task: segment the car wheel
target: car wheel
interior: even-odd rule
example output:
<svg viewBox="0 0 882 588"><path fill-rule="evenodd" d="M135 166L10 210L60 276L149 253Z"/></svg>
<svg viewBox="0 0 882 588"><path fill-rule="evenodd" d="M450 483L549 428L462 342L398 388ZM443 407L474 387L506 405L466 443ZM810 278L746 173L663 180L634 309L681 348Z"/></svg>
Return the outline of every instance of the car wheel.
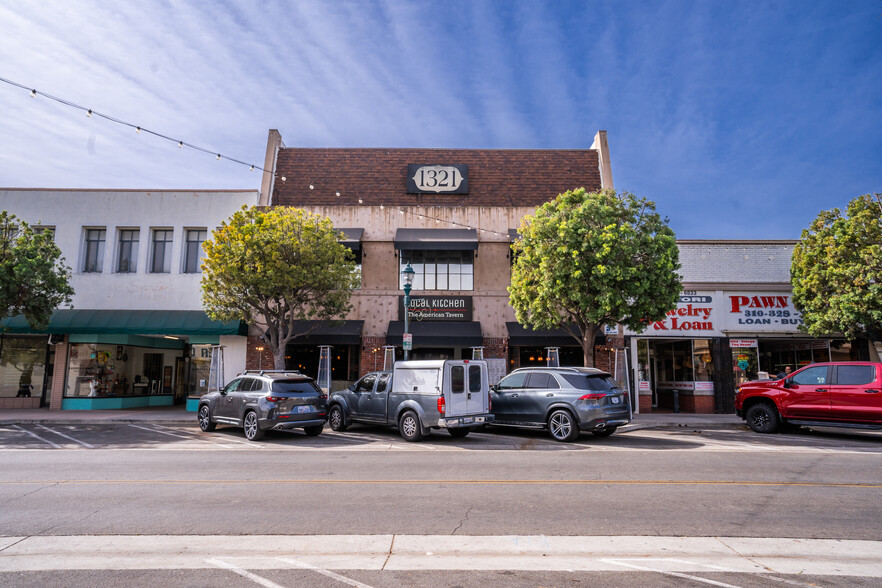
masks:
<svg viewBox="0 0 882 588"><path fill-rule="evenodd" d="M471 429L465 428L449 428L448 431L451 436L455 438L465 438L469 433Z"/></svg>
<svg viewBox="0 0 882 588"><path fill-rule="evenodd" d="M423 436L418 416L412 411L407 411L401 416L399 423L399 432L404 439L410 442L415 442L421 440Z"/></svg>
<svg viewBox="0 0 882 588"><path fill-rule="evenodd" d="M333 431L344 431L349 427L347 427L342 409L339 405L334 405L330 410L328 418L330 426Z"/></svg>
<svg viewBox="0 0 882 588"><path fill-rule="evenodd" d="M323 429L323 425L318 425L314 426L304 427L304 431L307 436L317 436L321 433Z"/></svg>
<svg viewBox="0 0 882 588"><path fill-rule="evenodd" d="M745 416L748 426L754 431L760 433L772 433L777 432L780 422L776 409L766 403L760 403L752 406L748 409Z"/></svg>
<svg viewBox="0 0 882 588"><path fill-rule="evenodd" d="M579 427L571 413L565 410L557 410L550 415L548 421L548 427L552 437L557 441L562 442L573 442L579 435Z"/></svg>
<svg viewBox="0 0 882 588"><path fill-rule="evenodd" d="M617 427L608 427L610 428L599 429L591 431L594 436L602 438L610 436L616 431Z"/></svg>
<svg viewBox="0 0 882 588"><path fill-rule="evenodd" d="M246 438L251 441L255 441L263 438L266 432L260 429L256 412L252 411L248 411L245 415L243 423L243 427Z"/></svg>
<svg viewBox="0 0 882 588"><path fill-rule="evenodd" d="M202 405L199 410L198 415L198 419L199 425L202 431L206 432L210 432L216 430L216 424L211 422L210 411L209 407L206 405Z"/></svg>

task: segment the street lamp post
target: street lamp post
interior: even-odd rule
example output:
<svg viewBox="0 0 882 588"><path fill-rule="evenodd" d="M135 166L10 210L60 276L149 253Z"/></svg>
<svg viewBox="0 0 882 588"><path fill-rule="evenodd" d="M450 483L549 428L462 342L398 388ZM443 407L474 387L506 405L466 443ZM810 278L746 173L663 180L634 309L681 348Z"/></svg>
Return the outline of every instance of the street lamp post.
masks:
<svg viewBox="0 0 882 588"><path fill-rule="evenodd" d="M408 347L405 343L404 340L409 333L409 316L410 294L413 282L415 272L409 263L401 273L404 279L404 283L403 288L405 293L404 298L404 322L403 341L404 361L408 360Z"/></svg>

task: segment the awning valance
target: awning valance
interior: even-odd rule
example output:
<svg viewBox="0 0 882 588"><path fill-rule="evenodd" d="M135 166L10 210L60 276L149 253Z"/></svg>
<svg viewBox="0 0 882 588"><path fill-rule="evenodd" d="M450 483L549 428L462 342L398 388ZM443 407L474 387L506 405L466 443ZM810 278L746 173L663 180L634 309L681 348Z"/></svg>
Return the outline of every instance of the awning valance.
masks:
<svg viewBox="0 0 882 588"><path fill-rule="evenodd" d="M348 320L331 323L324 321L296 321L294 326L295 332L302 332L308 329L314 328L309 334L293 338L288 344L295 345L357 345L361 344L361 338L364 322L363 320Z"/></svg>
<svg viewBox="0 0 882 588"><path fill-rule="evenodd" d="M34 331L22 315L2 321L8 333L32 333L36 332L66 334L115 334L140 335L247 335L247 327L240 321L231 321L223 322L211 320L204 311L162 310L129 310L63 309L54 312L46 329L42 331Z"/></svg>
<svg viewBox="0 0 882 588"><path fill-rule="evenodd" d="M335 230L344 233L345 237L338 242L356 251L361 248L361 242L364 230L363 228L335 228Z"/></svg>
<svg viewBox="0 0 882 588"><path fill-rule="evenodd" d="M461 321L437 322L422 322L410 321L409 326L409 331L413 336L413 343L415 347L426 345L463 346L470 347L483 345L483 340L480 322ZM390 321L386 335L386 340L388 345L402 345L404 326L404 321Z"/></svg>
<svg viewBox="0 0 882 588"><path fill-rule="evenodd" d="M394 242L395 249L400 250L478 250L477 229L409 229L401 228L396 231Z"/></svg>
<svg viewBox="0 0 882 588"><path fill-rule="evenodd" d="M578 341L574 338L563 328L533 330L516 322L506 322L506 326L509 334L509 345L513 347L551 347L580 346L581 337ZM605 337L600 331L595 339L595 343L604 343Z"/></svg>

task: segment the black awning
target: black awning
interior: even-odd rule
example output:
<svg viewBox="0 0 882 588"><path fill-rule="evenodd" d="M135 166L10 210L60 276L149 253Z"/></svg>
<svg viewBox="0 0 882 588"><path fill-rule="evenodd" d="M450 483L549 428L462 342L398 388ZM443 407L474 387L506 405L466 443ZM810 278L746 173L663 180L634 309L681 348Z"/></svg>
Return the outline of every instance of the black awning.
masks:
<svg viewBox="0 0 882 588"><path fill-rule="evenodd" d="M331 323L324 321L305 321L295 321L294 332L301 332L313 327L314 329L309 334L296 337L288 343L292 345L357 345L361 344L361 338L364 320L348 320Z"/></svg>
<svg viewBox="0 0 882 588"><path fill-rule="evenodd" d="M393 242L396 250L478 250L477 229L412 229L398 228Z"/></svg>
<svg viewBox="0 0 882 588"><path fill-rule="evenodd" d="M409 331L413 336L413 346L417 347L426 345L463 346L470 347L483 345L483 340L480 322L458 321L440 322L426 322L410 321L409 326ZM402 345L404 321L390 321L386 335L387 345Z"/></svg>
<svg viewBox="0 0 882 588"><path fill-rule="evenodd" d="M580 346L581 337L579 341L574 338L563 328L533 330L516 322L506 322L509 338L509 346L514 347L553 347ZM606 340L601 329L595 338L595 344L602 344Z"/></svg>
<svg viewBox="0 0 882 588"><path fill-rule="evenodd" d="M335 230L344 233L345 237L341 240L339 242L353 250L359 250L361 247L361 243L364 230L363 228L335 228Z"/></svg>

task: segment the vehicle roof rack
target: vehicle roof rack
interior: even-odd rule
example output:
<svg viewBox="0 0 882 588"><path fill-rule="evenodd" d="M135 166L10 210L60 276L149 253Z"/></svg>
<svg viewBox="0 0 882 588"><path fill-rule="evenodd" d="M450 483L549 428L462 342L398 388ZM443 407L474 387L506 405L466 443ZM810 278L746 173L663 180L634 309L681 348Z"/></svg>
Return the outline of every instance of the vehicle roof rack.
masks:
<svg viewBox="0 0 882 588"><path fill-rule="evenodd" d="M304 376L306 375L296 370L246 370L241 373L244 374L255 374L259 375L270 374L288 374Z"/></svg>

